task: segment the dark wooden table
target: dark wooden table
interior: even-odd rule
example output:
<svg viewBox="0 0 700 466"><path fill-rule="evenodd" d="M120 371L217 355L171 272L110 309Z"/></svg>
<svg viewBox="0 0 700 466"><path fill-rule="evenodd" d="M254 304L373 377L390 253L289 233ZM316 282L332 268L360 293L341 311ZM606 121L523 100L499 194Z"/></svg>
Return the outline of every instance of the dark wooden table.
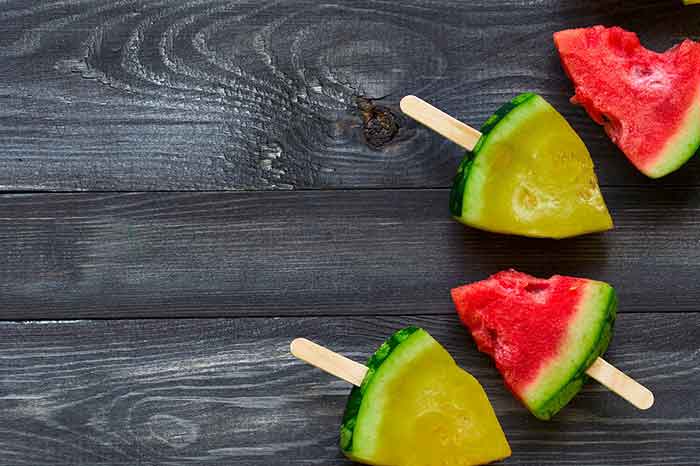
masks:
<svg viewBox="0 0 700 466"><path fill-rule="evenodd" d="M640 176L583 112L567 102L572 88L562 72L550 36L557 29L601 23L638 31L646 44L661 51L685 37L700 38L700 10L673 1L388 1L76 0L0 0L0 287L0 455L1 465L348 465L337 449L338 426L349 386L293 359L287 352L290 339L304 335L363 361L389 333L409 323L426 327L485 386L515 450L509 465L700 465L700 159L658 182ZM476 126L506 100L523 91L538 91L560 109L588 144L617 227L613 232L557 242L492 235L461 227L447 216L448 188L463 151L400 115L397 105L402 94L415 93ZM620 292L620 315L607 358L654 390L657 403L644 413L592 383L551 423L536 421L507 392L494 368L459 325L448 295L449 288L509 267L545 276L555 273L588 276L612 282Z"/></svg>

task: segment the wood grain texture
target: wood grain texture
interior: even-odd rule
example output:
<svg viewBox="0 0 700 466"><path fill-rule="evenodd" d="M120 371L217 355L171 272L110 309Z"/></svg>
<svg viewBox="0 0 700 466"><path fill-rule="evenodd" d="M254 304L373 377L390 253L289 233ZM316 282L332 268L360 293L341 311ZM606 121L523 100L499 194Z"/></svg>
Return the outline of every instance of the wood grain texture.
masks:
<svg viewBox="0 0 700 466"><path fill-rule="evenodd" d="M466 122L478 127L502 102L525 90L543 94L570 120L594 153L602 185L697 185L700 180L700 162L693 160L682 170L657 183L647 180L633 169L582 110L567 103L573 90L562 72L550 36L558 29L602 23L619 25L640 32L646 44L660 51L687 37L700 38L700 9L682 7L680 0L630 1L413 0L400 2L351 0L323 3L312 0L259 1L255 0L3 0L0 15L0 190L208 190L352 187L446 187L450 182L463 151L400 115L398 100L407 93L416 94Z"/></svg>
<svg viewBox="0 0 700 466"><path fill-rule="evenodd" d="M448 218L448 190L392 190L219 193L46 194L0 196L0 319L55 319L132 317L423 314L453 314L448 289L510 267L544 277L556 273L601 279L612 283L619 291L621 312L649 312L698 311L700 299L700 191L683 188L664 189L608 188L604 192L618 226L611 232L562 241L529 239L489 234L464 227Z"/></svg>
<svg viewBox="0 0 700 466"><path fill-rule="evenodd" d="M290 339L303 335L362 362L392 332L408 324L423 326L445 345L459 363L481 381L500 418L514 452L507 465L643 466L696 465L700 442L700 368L700 354L697 343L698 314L657 314L622 314L616 325L616 335L605 357L653 389L658 403L644 413L592 382L551 422L537 421L506 390L493 365L477 349L453 316L306 318L193 320L89 321L30 323L0 323L0 418L0 456L4 465L92 465L143 464L348 465L337 448L338 428L350 385L294 359L288 352Z"/></svg>

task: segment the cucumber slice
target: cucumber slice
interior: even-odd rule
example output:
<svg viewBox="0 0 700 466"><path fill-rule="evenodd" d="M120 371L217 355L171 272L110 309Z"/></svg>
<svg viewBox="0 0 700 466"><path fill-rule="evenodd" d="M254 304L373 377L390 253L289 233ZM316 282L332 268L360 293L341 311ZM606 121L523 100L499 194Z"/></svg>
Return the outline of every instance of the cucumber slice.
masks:
<svg viewBox="0 0 700 466"><path fill-rule="evenodd" d="M612 221L599 188L590 155L583 142L562 116L539 95L528 93L520 95L499 109L482 127L482 136L473 151L466 154L457 172L450 197L451 214L459 221L473 227L494 232L535 237L562 238L612 229Z"/></svg>
<svg viewBox="0 0 700 466"><path fill-rule="evenodd" d="M412 326L395 333L368 361L369 370L361 386L353 389L348 402L341 429L341 449L351 459L362 463L386 466L465 466L483 464L508 457L511 451L492 408L480 384L469 374L458 367L448 352L424 330Z"/></svg>

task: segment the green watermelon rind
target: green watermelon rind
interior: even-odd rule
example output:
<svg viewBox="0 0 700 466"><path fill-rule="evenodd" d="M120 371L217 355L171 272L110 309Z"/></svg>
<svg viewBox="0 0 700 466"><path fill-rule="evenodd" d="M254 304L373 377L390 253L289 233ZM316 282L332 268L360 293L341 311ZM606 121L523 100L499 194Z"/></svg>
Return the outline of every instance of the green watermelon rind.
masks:
<svg viewBox="0 0 700 466"><path fill-rule="evenodd" d="M700 146L700 103L695 103L689 109L682 125L675 133L673 137L668 141L655 162L643 170L644 174L651 178L655 179L660 178L677 170L682 166L697 153ZM694 102L700 102L700 89L695 97Z"/></svg>
<svg viewBox="0 0 700 466"><path fill-rule="evenodd" d="M475 146L472 151L467 151L458 168L457 173L454 177L450 195L450 214L458 220L463 216L464 198L465 189L469 178L472 172L473 165L481 150L487 142L490 133L515 109L534 98L538 95L531 93L522 93L503 105L490 117L486 121L482 126L480 130L482 135Z"/></svg>
<svg viewBox="0 0 700 466"><path fill-rule="evenodd" d="M368 370L360 387L353 387L342 420L340 432L340 446L342 451L348 455L352 455L353 447L353 437L364 395L376 376L377 372L381 366L401 344L417 332L422 330L417 327L410 326L396 332L376 350L366 363Z"/></svg>
<svg viewBox="0 0 700 466"><path fill-rule="evenodd" d="M600 356L605 352L611 339L617 310L617 298L613 287L603 282L593 282L594 286L604 286L604 296L600 298L598 303L589 303L589 305L599 305L602 317L598 325L597 332L594 337L590 338L592 342L591 349L586 358L570 372L568 383L549 398L539 403L535 406L529 405L531 412L538 418L542 420L549 420L567 404L580 390L589 378L585 372L595 361Z"/></svg>
<svg viewBox="0 0 700 466"><path fill-rule="evenodd" d="M449 203L451 215L457 218L461 217L462 213L465 187L476 155L472 152L467 152L465 156L462 160L453 181L453 185L450 194L450 199Z"/></svg>

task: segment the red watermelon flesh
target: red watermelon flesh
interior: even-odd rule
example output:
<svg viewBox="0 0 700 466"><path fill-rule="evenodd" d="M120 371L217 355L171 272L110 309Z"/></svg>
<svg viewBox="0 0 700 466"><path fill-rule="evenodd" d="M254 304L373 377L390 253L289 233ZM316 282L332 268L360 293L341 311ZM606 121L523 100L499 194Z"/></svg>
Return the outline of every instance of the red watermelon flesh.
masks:
<svg viewBox="0 0 700 466"><path fill-rule="evenodd" d="M576 88L572 102L582 105L593 119L604 127L607 133L635 166L649 177L658 178L676 170L694 154L700 145L700 43L687 40L661 54L642 47L636 34L617 27L594 26L589 28L564 30L553 35L564 69Z"/></svg>
<svg viewBox="0 0 700 466"><path fill-rule="evenodd" d="M507 386L538 418L548 419L561 409L579 390L586 379L585 371L607 347L610 337L615 316L616 302L614 290L609 284L592 280L554 275L549 279L540 279L512 270L498 273L485 280L453 289L452 298L462 321L469 329L479 349L492 357Z"/></svg>

